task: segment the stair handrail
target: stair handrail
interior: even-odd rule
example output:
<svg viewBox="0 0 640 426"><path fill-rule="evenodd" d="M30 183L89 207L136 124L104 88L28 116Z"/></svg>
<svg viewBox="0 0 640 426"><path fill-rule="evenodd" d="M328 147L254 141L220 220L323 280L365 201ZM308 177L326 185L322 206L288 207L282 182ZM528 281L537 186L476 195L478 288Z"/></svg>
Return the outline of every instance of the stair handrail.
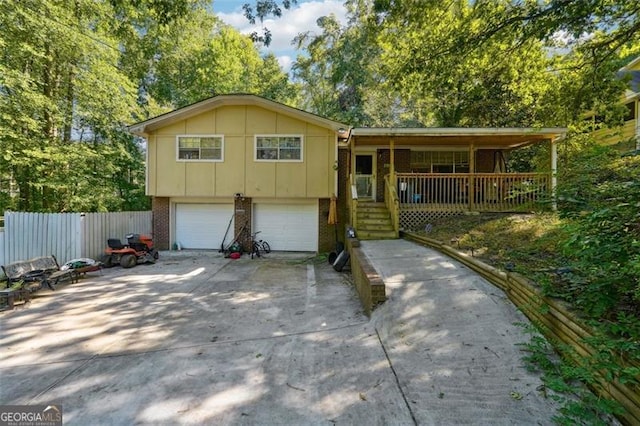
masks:
<svg viewBox="0 0 640 426"><path fill-rule="evenodd" d="M396 188L395 179L390 174L386 174L384 178L385 184L385 204L391 216L392 223L394 230L396 239L399 237L400 209L400 204L399 199Z"/></svg>
<svg viewBox="0 0 640 426"><path fill-rule="evenodd" d="M354 229L358 230L357 221L357 216L358 198L357 187L354 181L353 174L349 174L350 187L350 191L346 191L349 195L350 217L351 221L351 225Z"/></svg>

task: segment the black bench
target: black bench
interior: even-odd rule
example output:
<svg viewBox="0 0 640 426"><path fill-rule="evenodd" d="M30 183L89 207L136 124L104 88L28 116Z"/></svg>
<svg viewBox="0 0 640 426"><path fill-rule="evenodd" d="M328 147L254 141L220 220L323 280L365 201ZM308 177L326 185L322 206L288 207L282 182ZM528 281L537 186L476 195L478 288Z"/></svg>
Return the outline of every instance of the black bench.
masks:
<svg viewBox="0 0 640 426"><path fill-rule="evenodd" d="M45 287L55 290L55 286L62 281L78 282L78 275L74 269L61 270L54 255L34 258L26 261L21 261L1 266L8 281L7 288L11 288L14 283L22 282L21 288L33 292Z"/></svg>

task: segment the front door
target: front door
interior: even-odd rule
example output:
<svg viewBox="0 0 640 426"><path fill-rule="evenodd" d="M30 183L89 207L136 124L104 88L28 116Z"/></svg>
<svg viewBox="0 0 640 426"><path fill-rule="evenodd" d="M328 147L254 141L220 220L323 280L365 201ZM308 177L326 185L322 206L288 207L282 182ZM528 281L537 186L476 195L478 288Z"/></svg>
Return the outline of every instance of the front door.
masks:
<svg viewBox="0 0 640 426"><path fill-rule="evenodd" d="M355 157L355 182L358 198L365 199L375 199L375 154L357 154Z"/></svg>

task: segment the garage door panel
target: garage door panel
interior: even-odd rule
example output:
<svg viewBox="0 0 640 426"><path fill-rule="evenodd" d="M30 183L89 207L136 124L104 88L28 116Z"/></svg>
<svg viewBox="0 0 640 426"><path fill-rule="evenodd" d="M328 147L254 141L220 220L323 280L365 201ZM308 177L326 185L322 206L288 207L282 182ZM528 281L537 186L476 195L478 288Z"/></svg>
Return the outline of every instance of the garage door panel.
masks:
<svg viewBox="0 0 640 426"><path fill-rule="evenodd" d="M184 248L189 249L219 249L232 216L234 210L232 204L184 204L176 204L176 236L175 240ZM226 241L229 242L233 237L233 221Z"/></svg>
<svg viewBox="0 0 640 426"><path fill-rule="evenodd" d="M312 204L254 204L254 231L261 231L259 237L269 242L271 249L281 251L317 251L318 243L318 207L316 202Z"/></svg>

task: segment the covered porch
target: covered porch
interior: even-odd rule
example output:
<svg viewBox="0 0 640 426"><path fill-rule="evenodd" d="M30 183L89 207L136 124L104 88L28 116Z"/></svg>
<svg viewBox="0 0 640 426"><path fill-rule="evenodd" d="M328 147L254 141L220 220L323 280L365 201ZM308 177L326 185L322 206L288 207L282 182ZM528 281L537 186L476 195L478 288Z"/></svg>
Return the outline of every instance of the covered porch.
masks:
<svg viewBox="0 0 640 426"><path fill-rule="evenodd" d="M399 229L420 229L432 219L465 212L500 212L521 211L545 200L552 206L556 182L555 176L557 160L556 141L566 134L565 128L353 128L346 143L349 152L347 205L352 226L362 234L372 233L377 225L389 227L397 239ZM548 166L543 172L509 172L507 159L513 151L533 144L546 144L548 155ZM382 223L379 217L374 222L362 212L371 211L373 205L377 207L377 216L382 216L381 207L388 213L389 224Z"/></svg>

